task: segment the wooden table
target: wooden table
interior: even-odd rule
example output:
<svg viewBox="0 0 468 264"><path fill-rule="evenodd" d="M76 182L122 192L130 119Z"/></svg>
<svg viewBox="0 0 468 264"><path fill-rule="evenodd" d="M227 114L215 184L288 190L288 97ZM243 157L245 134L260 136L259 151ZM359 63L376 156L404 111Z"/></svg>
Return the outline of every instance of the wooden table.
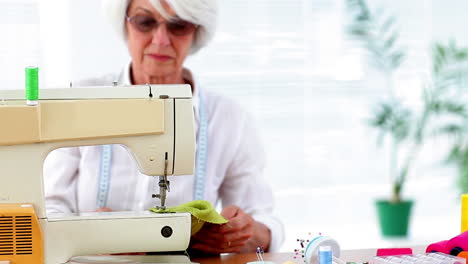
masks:
<svg viewBox="0 0 468 264"><path fill-rule="evenodd" d="M101 255L99 256L88 256L79 257L79 260L74 260L68 263L96 263L96 258L102 258L99 263L122 263L122 257L128 264L128 260L132 263L167 263L169 260L165 256L151 255L130 255L110 256L116 258L115 262L109 260L110 255ZM257 256L254 252L247 254L225 254L218 256L199 258L194 257L190 260L195 263L206 264L243 264L254 261L257 261ZM357 262L370 261L376 253L376 249L360 249L358 250L342 250L341 253L340 259L347 262ZM295 263L303 263L301 259L294 259L294 253L267 253L262 257L266 261L270 261L276 264L282 264L287 261L292 261ZM425 248L426 247L413 247L413 253L423 253ZM177 260L171 259L179 263L187 260L186 256L171 256L174 257L181 257ZM87 257L91 257L91 260L87 259Z"/></svg>
<svg viewBox="0 0 468 264"><path fill-rule="evenodd" d="M247 254L231 254L218 256L214 257L200 258L193 258L191 262L197 262L201 264L244 264L253 261L257 261L257 257L255 253L251 253ZM340 259L349 262L356 262L369 261L372 257L376 255L376 249L361 249L357 250L343 250L341 253ZM294 261L293 256L295 255L292 253L264 253L264 261L271 261L277 264L281 264L287 261ZM419 247L413 247L413 253L423 253L425 248L417 246ZM299 260L295 262L300 263Z"/></svg>
<svg viewBox="0 0 468 264"><path fill-rule="evenodd" d="M202 264L244 264L248 262L257 261L257 257L255 253L250 253L246 254L228 254L214 257L200 258L192 258L191 261ZM289 260L293 260L293 253L264 253L264 261L271 261L277 264L281 264Z"/></svg>
<svg viewBox="0 0 468 264"><path fill-rule="evenodd" d="M79 257L79 260L75 259L69 263L96 263L96 258L102 258L99 263L109 263L109 257L117 258L110 263L122 263L122 258L132 263L168 263L167 256L155 255L132 255L118 256L103 255L99 256L87 256ZM201 258L194 257L190 260L195 263L206 264L244 264L250 262L257 261L257 257L255 253L250 253L246 254L224 254L220 256L205 257ZM345 250L341 251L340 259L347 262L357 262L370 261L376 253L376 249L361 249L359 250ZM295 263L302 263L302 260L294 259L294 253L266 253L264 256L264 261L270 261L276 264L281 264L287 261L292 261ZM181 262L186 263L187 259L184 255L180 256L173 256L171 261ZM424 247L413 247L413 253L420 253L424 252ZM179 257L178 261L173 257ZM90 260L86 258L92 258Z"/></svg>

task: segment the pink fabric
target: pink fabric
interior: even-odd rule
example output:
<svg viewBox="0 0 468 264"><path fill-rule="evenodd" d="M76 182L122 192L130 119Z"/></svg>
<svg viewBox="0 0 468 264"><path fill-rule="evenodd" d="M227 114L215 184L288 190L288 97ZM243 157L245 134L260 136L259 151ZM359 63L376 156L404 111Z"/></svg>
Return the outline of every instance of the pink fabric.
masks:
<svg viewBox="0 0 468 264"><path fill-rule="evenodd" d="M451 253L450 252L447 247L448 240L445 240L430 244L426 249L427 254L428 253L433 252L441 252L447 254Z"/></svg>
<svg viewBox="0 0 468 264"><path fill-rule="evenodd" d="M377 250L377 256L386 256L403 255L407 255L412 254L412 249L410 248L382 248Z"/></svg>
<svg viewBox="0 0 468 264"><path fill-rule="evenodd" d="M451 239L447 242L446 248L448 252L457 247L458 247L465 251L468 251L468 231L465 232Z"/></svg>

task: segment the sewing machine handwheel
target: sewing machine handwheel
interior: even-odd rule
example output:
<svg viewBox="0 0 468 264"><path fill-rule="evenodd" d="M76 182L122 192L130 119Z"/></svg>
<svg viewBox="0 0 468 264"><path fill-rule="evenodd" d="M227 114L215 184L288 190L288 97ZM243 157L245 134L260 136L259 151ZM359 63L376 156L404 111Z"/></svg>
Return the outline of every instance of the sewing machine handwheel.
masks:
<svg viewBox="0 0 468 264"><path fill-rule="evenodd" d="M161 229L161 233L163 237L168 238L173 234L173 231L171 227L167 226L166 226Z"/></svg>

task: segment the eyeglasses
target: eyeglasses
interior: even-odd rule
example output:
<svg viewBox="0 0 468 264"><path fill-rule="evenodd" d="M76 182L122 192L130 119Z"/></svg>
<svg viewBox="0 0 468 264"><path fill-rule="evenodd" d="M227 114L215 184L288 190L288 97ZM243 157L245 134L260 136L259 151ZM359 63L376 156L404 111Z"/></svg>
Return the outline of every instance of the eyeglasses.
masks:
<svg viewBox="0 0 468 264"><path fill-rule="evenodd" d="M166 29L172 34L176 36L182 36L187 35L193 33L198 26L194 24L184 20L178 19L171 20L164 22L160 22L150 16L140 15L134 15L136 16L126 17L127 21L137 30L143 33L147 33L153 31L151 30L156 29L162 24L166 24Z"/></svg>

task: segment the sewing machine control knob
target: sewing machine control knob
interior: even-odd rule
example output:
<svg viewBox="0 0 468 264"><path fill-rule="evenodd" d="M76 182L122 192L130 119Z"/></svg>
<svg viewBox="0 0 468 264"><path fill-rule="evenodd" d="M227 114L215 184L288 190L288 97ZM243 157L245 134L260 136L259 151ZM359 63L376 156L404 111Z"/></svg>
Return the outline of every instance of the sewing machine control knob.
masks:
<svg viewBox="0 0 468 264"><path fill-rule="evenodd" d="M172 228L168 226L166 226L161 229L161 233L163 237L168 238L172 236L173 232Z"/></svg>

